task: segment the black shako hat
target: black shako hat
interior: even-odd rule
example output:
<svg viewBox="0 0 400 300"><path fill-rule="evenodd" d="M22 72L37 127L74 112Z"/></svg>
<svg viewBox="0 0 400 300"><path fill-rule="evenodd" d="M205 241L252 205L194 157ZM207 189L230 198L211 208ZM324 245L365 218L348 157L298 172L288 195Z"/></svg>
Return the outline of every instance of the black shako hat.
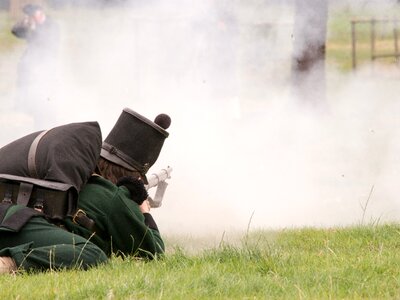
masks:
<svg viewBox="0 0 400 300"><path fill-rule="evenodd" d="M169 116L165 114L161 114L156 117L155 122L148 119L136 112L128 108L124 108L118 120L102 144L101 155L105 159L125 168L132 171L138 171L142 177L143 181L147 184L146 174L149 169L157 160L165 140L169 134L165 129L169 127L171 120Z"/></svg>

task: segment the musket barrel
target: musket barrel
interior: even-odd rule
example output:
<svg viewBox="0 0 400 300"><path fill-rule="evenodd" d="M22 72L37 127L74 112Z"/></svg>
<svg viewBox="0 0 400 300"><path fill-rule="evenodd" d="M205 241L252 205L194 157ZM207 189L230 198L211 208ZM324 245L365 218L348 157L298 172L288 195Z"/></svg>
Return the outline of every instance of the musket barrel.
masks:
<svg viewBox="0 0 400 300"><path fill-rule="evenodd" d="M163 169L158 172L159 173L154 173L151 175L147 177L148 183L146 186L146 188L147 190L158 185L160 183L158 182L164 181L170 177L172 170L172 168L168 166L166 169Z"/></svg>

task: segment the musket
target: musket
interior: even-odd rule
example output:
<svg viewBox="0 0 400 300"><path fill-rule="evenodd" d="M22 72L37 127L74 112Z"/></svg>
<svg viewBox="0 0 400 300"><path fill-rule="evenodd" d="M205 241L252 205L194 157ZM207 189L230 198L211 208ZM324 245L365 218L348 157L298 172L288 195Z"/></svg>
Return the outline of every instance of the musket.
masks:
<svg viewBox="0 0 400 300"><path fill-rule="evenodd" d="M148 197L149 202L151 207L154 208L160 207L168 184L166 181L167 179L171 178L172 169L169 165L166 169L161 169L158 173L154 173L147 177L148 184L144 187L148 190L154 187L157 187L154 197Z"/></svg>

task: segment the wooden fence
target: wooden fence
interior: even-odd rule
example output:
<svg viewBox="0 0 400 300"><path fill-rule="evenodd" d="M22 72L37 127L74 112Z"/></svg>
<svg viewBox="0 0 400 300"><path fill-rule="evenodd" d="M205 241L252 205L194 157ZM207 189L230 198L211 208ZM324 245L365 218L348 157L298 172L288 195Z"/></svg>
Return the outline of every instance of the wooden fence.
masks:
<svg viewBox="0 0 400 300"><path fill-rule="evenodd" d="M381 58L387 58L394 57L397 62L400 56L398 40L398 27L400 20L398 19L357 19L351 21L351 30L352 52L352 68L356 70L357 64L357 25L364 24L369 25L370 29L370 39L369 37L370 45L370 57L371 61ZM393 53L379 53L377 47L377 30L376 28L378 24L382 24L391 25L391 29L393 41Z"/></svg>

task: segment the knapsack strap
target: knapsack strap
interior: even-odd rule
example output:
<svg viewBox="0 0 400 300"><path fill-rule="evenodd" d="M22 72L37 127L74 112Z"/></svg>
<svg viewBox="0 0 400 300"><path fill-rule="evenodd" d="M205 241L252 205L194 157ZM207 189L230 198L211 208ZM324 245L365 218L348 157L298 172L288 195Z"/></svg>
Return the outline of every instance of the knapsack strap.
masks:
<svg viewBox="0 0 400 300"><path fill-rule="evenodd" d="M24 182L21 182L19 186L19 189L17 199L17 204L24 205L22 206L27 206L31 196L33 189L33 184Z"/></svg>
<svg viewBox="0 0 400 300"><path fill-rule="evenodd" d="M33 140L28 153L28 168L30 176L34 178L38 178L38 176L36 168L36 154L37 148L39 143L42 138L49 130L47 130L42 132Z"/></svg>

